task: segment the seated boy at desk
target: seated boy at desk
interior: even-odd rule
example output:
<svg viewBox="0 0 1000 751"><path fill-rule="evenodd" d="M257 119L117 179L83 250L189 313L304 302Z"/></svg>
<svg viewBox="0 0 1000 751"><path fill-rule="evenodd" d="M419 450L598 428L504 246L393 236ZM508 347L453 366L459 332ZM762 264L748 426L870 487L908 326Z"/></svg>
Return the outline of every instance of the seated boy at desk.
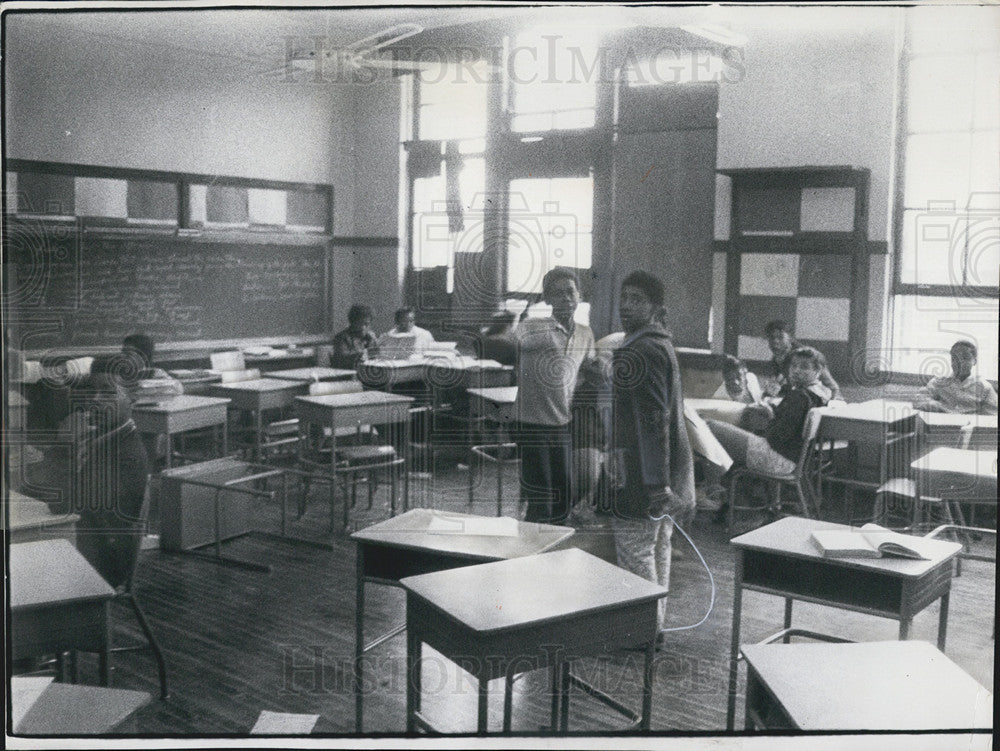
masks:
<svg viewBox="0 0 1000 751"><path fill-rule="evenodd" d="M133 402L174 396L183 393L183 385L163 370L153 365L154 343L150 337L139 332L128 336L123 340L121 353L110 358L97 358L90 371L94 374L106 373L118 379L125 388Z"/></svg>
<svg viewBox="0 0 1000 751"><path fill-rule="evenodd" d="M414 336L414 354L422 354L426 349L434 347L435 340L431 332L415 325L415 311L410 307L404 307L397 310L394 317L395 327L378 338L380 344L393 337Z"/></svg>
<svg viewBox="0 0 1000 751"><path fill-rule="evenodd" d="M763 391L756 375L748 371L746 365L737 357L730 355L725 355L722 370L723 382L712 398L717 399L729 399L747 404L760 404L763 400Z"/></svg>
<svg viewBox="0 0 1000 751"><path fill-rule="evenodd" d="M371 309L367 306L355 304L348 310L348 327L340 331L333 340L333 352L330 357L330 365L335 368L354 369L360 363L373 354L377 345L376 338L371 328L373 316Z"/></svg>
<svg viewBox="0 0 1000 751"><path fill-rule="evenodd" d="M932 378L922 390L914 407L922 411L994 415L998 414L998 400L997 393L985 378L971 373L977 363L978 351L974 343L967 340L958 340L951 346L950 355L953 372L951 376L940 376Z"/></svg>

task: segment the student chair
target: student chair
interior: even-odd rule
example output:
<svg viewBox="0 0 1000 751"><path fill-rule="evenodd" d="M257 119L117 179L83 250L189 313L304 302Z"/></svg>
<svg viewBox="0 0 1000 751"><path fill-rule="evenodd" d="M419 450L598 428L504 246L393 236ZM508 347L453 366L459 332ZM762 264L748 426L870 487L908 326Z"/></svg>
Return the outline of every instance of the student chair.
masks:
<svg viewBox="0 0 1000 751"><path fill-rule="evenodd" d="M782 512L782 489L786 486L794 487L799 505L798 513L807 518L816 518L817 494L813 483L815 471L814 462L816 454L816 436L822 415L828 410L827 406L810 409L803 427L803 443L794 470L786 475L773 474L761 472L743 466L731 468L728 495L728 529L731 537L734 533L735 514L736 510L755 511L761 510L761 506L747 505L737 506L737 488L741 480L752 479L764 481L768 486L771 493L770 504L763 509L779 516Z"/></svg>
<svg viewBox="0 0 1000 751"><path fill-rule="evenodd" d="M368 487L368 509L372 508L374 496L380 475L389 474L391 510L394 515L397 494L398 474L405 461L392 445L376 443L378 432L370 425L358 423L353 426L337 426L336 433L337 446L334 467L335 479L340 480L344 497L342 521L344 529L348 526L350 509L356 506L358 482L365 482ZM300 442L299 465L310 471L328 472L331 464L330 428L314 426L307 431L295 420ZM310 395L354 393L363 391L363 385L358 381L337 381L311 384ZM331 487L330 500L330 532L334 531L336 497L334 483ZM309 482L306 478L298 515L304 514L304 502L308 494Z"/></svg>
<svg viewBox="0 0 1000 751"><path fill-rule="evenodd" d="M235 350L215 353L210 354L210 362L212 370L221 372L232 371L241 371L246 370L245 359L242 351Z"/></svg>
<svg viewBox="0 0 1000 751"><path fill-rule="evenodd" d="M114 601L126 604L134 614L145 638L145 643L110 648L110 654L151 649L157 664L161 698L168 698L168 683L165 659L161 649L135 596L134 581L143 540L146 534L150 500L150 484L148 476L140 488L126 478L118 482L118 491L113 530L100 525L92 531L80 530L79 550L115 590ZM100 470L95 467L83 466L84 475ZM132 439L127 435L118 439L124 442ZM75 673L75 655L72 662L72 672ZM121 453L122 460L127 454ZM138 440L137 432L133 437Z"/></svg>

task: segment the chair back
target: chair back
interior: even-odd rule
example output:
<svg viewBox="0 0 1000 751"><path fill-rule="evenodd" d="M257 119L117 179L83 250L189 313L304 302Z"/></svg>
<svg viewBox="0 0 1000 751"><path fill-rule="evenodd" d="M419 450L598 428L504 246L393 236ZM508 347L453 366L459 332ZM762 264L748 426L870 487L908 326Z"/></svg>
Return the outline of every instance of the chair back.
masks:
<svg viewBox="0 0 1000 751"><path fill-rule="evenodd" d="M244 355L242 351L235 350L213 353L210 356L211 369L217 371L242 371L246 369Z"/></svg>
<svg viewBox="0 0 1000 751"><path fill-rule="evenodd" d="M315 396L337 394L358 393L364 390L363 385L359 380L351 380L318 382L309 384L309 395Z"/></svg>
<svg viewBox="0 0 1000 751"><path fill-rule="evenodd" d="M224 371L221 372L221 383L232 383L258 379L261 378L261 371L256 368L250 369Z"/></svg>
<svg viewBox="0 0 1000 751"><path fill-rule="evenodd" d="M796 467L796 473L801 477L806 470L814 448L820 423L823 416L832 410L829 406L810 408L803 425L802 445Z"/></svg>

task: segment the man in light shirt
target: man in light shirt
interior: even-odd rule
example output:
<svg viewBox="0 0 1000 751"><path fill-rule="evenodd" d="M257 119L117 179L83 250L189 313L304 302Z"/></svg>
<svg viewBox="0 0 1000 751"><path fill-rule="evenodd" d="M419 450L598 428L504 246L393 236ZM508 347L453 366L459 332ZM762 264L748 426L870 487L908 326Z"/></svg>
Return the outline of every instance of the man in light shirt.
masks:
<svg viewBox="0 0 1000 751"><path fill-rule="evenodd" d="M515 410L516 423L513 433L521 460L521 494L527 505L526 522L562 522L567 518L573 493L572 453L570 430L570 405L581 363L595 355L593 334L589 326L574 322L574 314L580 301L579 287L575 274L567 268L554 268L543 277L543 300L552 307L552 317L526 319L516 328L518 389Z"/></svg>
<svg viewBox="0 0 1000 751"><path fill-rule="evenodd" d="M414 353L420 354L429 348L433 348L435 341L430 331L415 325L415 310L410 307L403 307L395 312L395 327L383 335L379 342L387 338L405 336L415 336Z"/></svg>
<svg viewBox="0 0 1000 751"><path fill-rule="evenodd" d="M966 340L959 340L952 345L950 352L953 374L949 376L934 377L928 382L915 406L922 411L996 415L998 411L998 398L996 392L988 381L980 376L972 376L972 371L977 362L978 350L973 342Z"/></svg>

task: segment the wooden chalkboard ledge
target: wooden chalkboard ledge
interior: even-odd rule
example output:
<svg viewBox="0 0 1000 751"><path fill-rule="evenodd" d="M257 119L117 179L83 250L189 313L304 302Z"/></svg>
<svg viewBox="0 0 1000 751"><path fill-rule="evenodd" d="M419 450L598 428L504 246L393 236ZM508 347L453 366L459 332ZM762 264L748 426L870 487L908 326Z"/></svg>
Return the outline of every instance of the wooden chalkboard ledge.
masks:
<svg viewBox="0 0 1000 751"><path fill-rule="evenodd" d="M178 342L156 342L155 359L157 363L204 359L214 352L258 346L268 346L290 348L293 344L312 348L319 344L330 343L331 339L330 335L303 335L301 336L278 336L242 339L203 340ZM47 361L56 361L78 357L111 354L120 351L120 346L88 346L82 347L49 348L42 350L27 350L23 353L25 360L37 360L44 357Z"/></svg>

